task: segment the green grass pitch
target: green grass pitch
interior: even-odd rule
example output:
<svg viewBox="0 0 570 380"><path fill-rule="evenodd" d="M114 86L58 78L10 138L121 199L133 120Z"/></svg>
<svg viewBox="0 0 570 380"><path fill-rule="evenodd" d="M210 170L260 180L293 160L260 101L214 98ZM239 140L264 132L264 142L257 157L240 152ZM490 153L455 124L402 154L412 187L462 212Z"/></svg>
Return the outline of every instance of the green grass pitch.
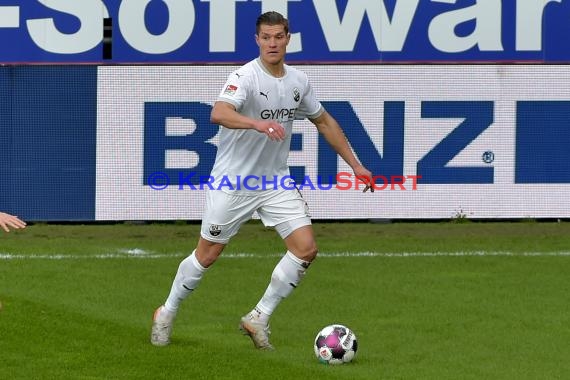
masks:
<svg viewBox="0 0 570 380"><path fill-rule="evenodd" d="M207 274L196 292L183 304L176 321L170 346L159 348L149 344L152 311L164 301L179 261L193 249L200 228L197 224L31 225L26 230L0 234L0 379L450 379L564 379L570 374L570 223L539 222L495 223L315 223L315 229L321 253L298 288L279 307L271 320L273 352L256 351L250 340L238 332L239 318L254 306L267 285L271 272L284 249L275 232L255 222L246 225ZM330 323L342 323L355 330L360 348L353 363L337 367L320 364L314 356L312 344L318 330Z"/></svg>

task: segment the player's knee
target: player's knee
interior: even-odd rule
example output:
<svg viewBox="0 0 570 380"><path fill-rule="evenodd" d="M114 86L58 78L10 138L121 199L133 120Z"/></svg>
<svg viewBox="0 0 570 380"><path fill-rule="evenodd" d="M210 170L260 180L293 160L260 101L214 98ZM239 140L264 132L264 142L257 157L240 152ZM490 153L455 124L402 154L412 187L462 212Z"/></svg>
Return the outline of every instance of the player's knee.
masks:
<svg viewBox="0 0 570 380"><path fill-rule="evenodd" d="M200 243L196 252L196 258L200 264L205 268L210 267L218 258L223 250L224 246L222 245L208 245L200 246Z"/></svg>
<svg viewBox="0 0 570 380"><path fill-rule="evenodd" d="M298 256L301 260L305 261L310 263L311 262L315 259L318 253L318 248L316 242L312 241L314 242L310 243L303 247L303 248Z"/></svg>
<svg viewBox="0 0 570 380"><path fill-rule="evenodd" d="M206 252L206 253L197 256L198 262L205 268L207 268L214 264L218 257L219 257L219 253L215 254L217 253Z"/></svg>

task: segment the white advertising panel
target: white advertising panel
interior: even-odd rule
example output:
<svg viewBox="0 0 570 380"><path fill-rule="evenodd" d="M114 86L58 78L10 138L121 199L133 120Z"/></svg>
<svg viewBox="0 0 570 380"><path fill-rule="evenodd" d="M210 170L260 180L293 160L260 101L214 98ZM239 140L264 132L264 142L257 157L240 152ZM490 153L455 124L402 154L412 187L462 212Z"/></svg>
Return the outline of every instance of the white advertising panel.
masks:
<svg viewBox="0 0 570 380"><path fill-rule="evenodd" d="M433 219L458 217L479 218L553 218L570 216L570 135L570 70L569 66L525 65L440 65L318 66L298 66L307 73L320 100L340 123L359 158L377 175L377 190L373 193L362 193L362 185L356 182L349 167L340 159L330 155L330 149L321 141L314 126L306 120L296 122L289 163L295 173L304 173L297 181L315 219ZM96 220L146 220L201 219L204 203L204 190L190 181L207 174L214 160L218 126L209 125L209 110L234 66L103 66L99 68L98 90Z"/></svg>

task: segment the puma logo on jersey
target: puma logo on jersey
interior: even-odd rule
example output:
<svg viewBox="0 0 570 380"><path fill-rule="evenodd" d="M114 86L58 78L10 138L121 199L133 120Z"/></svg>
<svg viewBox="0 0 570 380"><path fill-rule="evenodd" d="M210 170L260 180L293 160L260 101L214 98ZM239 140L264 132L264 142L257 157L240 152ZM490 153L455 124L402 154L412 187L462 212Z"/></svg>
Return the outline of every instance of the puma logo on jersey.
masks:
<svg viewBox="0 0 570 380"><path fill-rule="evenodd" d="M239 78L237 79L240 79L242 75L236 72L237 73L233 73Z"/></svg>
<svg viewBox="0 0 570 380"><path fill-rule="evenodd" d="M266 99L267 101L268 99L268 94L266 94L260 91L259 94L260 96L264 96Z"/></svg>

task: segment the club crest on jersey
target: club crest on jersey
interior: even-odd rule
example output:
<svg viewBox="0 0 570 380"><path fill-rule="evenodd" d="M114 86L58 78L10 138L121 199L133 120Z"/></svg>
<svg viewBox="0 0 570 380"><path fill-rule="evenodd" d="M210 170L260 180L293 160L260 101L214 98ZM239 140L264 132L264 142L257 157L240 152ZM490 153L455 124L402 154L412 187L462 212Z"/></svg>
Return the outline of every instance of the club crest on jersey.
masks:
<svg viewBox="0 0 570 380"><path fill-rule="evenodd" d="M210 235L215 237L216 236L220 235L221 231L221 227L219 225L211 224L209 230Z"/></svg>
<svg viewBox="0 0 570 380"><path fill-rule="evenodd" d="M300 92L298 88L294 88L293 93L293 98L297 103L300 99Z"/></svg>
<svg viewBox="0 0 570 380"><path fill-rule="evenodd" d="M228 85L224 91L224 94L227 95L231 96L235 95L236 91L237 91L238 87L234 85Z"/></svg>

